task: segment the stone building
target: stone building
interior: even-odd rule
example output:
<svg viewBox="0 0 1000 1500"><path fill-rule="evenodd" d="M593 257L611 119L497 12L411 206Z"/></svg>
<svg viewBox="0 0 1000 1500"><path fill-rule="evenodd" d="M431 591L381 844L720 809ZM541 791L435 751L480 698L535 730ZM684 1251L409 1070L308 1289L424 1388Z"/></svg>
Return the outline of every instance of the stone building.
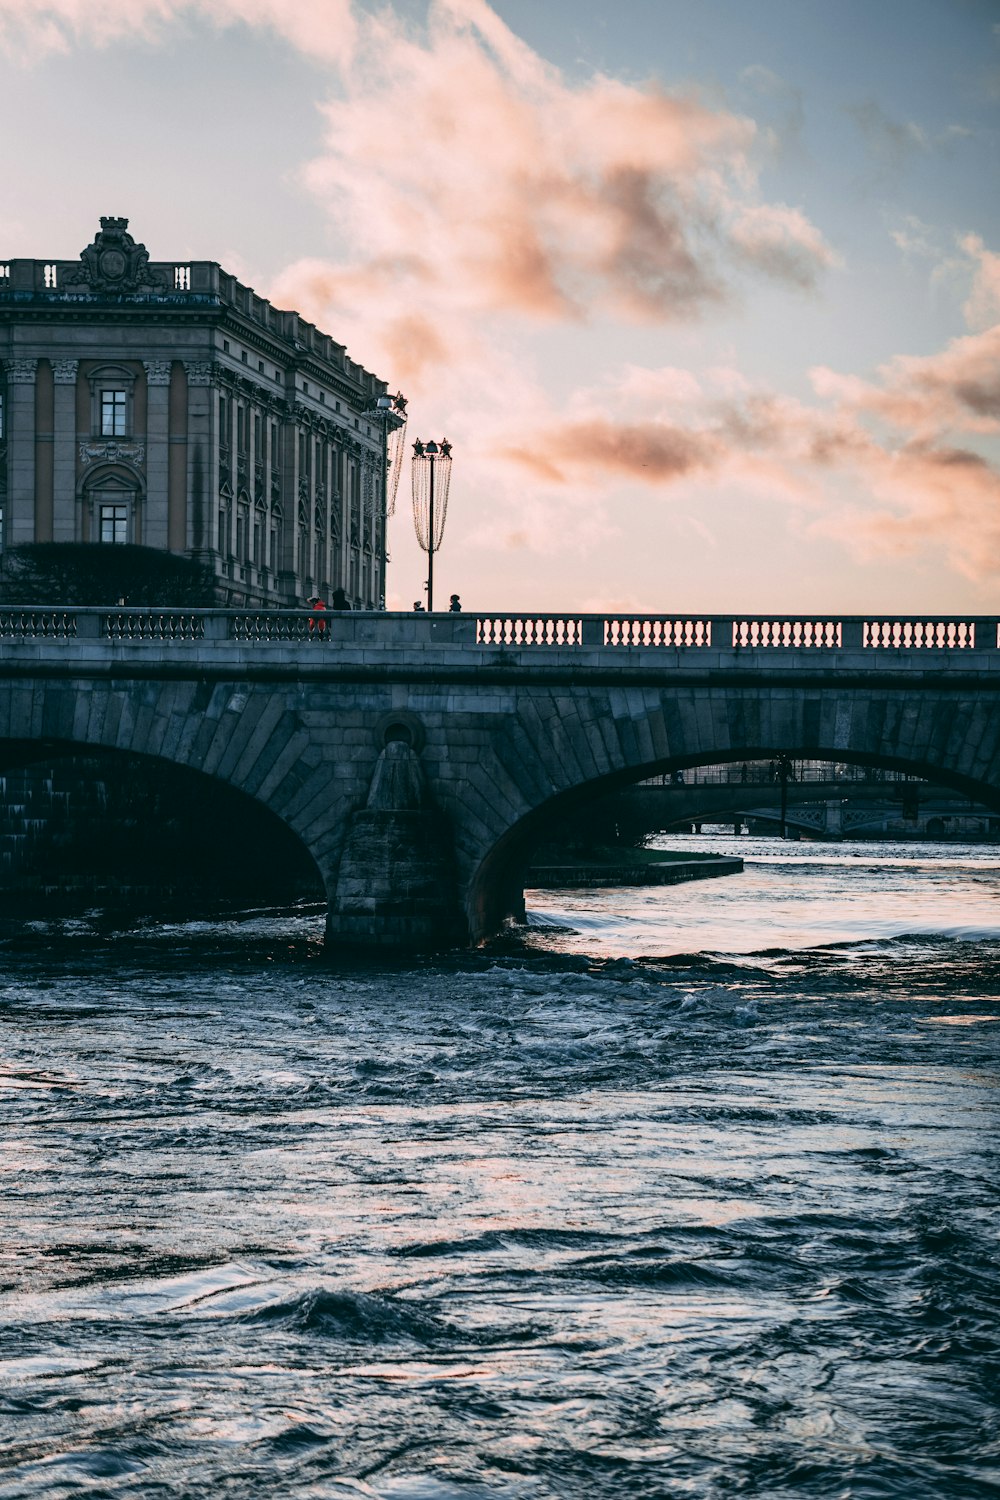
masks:
<svg viewBox="0 0 1000 1500"><path fill-rule="evenodd" d="M356 608L379 608L385 591L385 444L394 417L376 405L386 385L347 356L344 347L294 312L280 310L212 262L155 262L127 231L128 219L104 217L100 231L76 261L0 260L0 547L32 542L135 543L191 555L215 570L221 602L236 605L296 605L341 586Z"/></svg>

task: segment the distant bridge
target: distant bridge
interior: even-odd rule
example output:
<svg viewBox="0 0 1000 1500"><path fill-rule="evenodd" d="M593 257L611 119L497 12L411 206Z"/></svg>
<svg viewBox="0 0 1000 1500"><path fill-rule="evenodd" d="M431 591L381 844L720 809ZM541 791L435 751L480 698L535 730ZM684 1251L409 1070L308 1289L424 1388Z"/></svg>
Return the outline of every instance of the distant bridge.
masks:
<svg viewBox="0 0 1000 1500"><path fill-rule="evenodd" d="M932 781L1000 810L1000 650L997 618L752 617L565 614L325 614L321 629L307 612L39 609L0 610L0 739L29 754L100 748L160 758L225 782L281 818L309 850L326 884L330 939L363 944L422 943L487 936L520 907L525 867L554 818L619 787L677 769L785 755L893 769Z"/></svg>
<svg viewBox="0 0 1000 1500"><path fill-rule="evenodd" d="M923 826L931 819L989 818L989 809L974 800L920 781L879 771L878 778L832 777L828 775L789 780L785 787L786 824L791 830L835 838L879 828L888 820ZM729 766L727 776L638 785L599 801L592 814L624 838L706 823L781 822L781 787L771 775L751 774L741 782L738 767Z"/></svg>

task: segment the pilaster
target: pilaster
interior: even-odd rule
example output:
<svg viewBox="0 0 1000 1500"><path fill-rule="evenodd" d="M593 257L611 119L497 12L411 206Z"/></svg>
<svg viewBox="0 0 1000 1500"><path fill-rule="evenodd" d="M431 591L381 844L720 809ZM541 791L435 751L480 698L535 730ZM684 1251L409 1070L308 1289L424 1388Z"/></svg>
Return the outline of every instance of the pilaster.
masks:
<svg viewBox="0 0 1000 1500"><path fill-rule="evenodd" d="M75 360L59 360L52 363L53 383L53 516L52 539L57 542L70 542L77 540L76 529L77 383L79 361Z"/></svg>
<svg viewBox="0 0 1000 1500"><path fill-rule="evenodd" d="M189 543L188 534L187 475L188 410L187 380L183 365L179 362L172 365L168 397L168 548L176 553L187 551Z"/></svg>
<svg viewBox="0 0 1000 1500"><path fill-rule="evenodd" d="M141 539L144 545L164 549L168 547L169 405L171 366L169 361L144 361L147 385L146 444L146 476L147 492Z"/></svg>
<svg viewBox="0 0 1000 1500"><path fill-rule="evenodd" d="M188 532L191 547L197 552L203 553L212 549L217 522L219 487L219 443L224 440L218 430L216 390L214 384L214 367L210 361L185 362L187 386L187 439L186 456L187 478Z"/></svg>
<svg viewBox="0 0 1000 1500"><path fill-rule="evenodd" d="M8 501L9 516L5 528L8 544L12 546L32 542L34 538L35 450L35 389L38 360L16 358L7 360L5 365L8 395Z"/></svg>
<svg viewBox="0 0 1000 1500"><path fill-rule="evenodd" d="M35 457L33 534L35 542L52 542L53 535L54 384L51 364L47 360L40 360L36 371L35 394Z"/></svg>

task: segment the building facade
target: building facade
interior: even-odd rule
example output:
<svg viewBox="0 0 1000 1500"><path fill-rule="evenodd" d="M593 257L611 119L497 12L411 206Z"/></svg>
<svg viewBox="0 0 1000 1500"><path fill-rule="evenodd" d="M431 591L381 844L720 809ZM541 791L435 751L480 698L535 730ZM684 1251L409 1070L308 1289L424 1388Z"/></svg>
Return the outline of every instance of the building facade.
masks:
<svg viewBox="0 0 1000 1500"><path fill-rule="evenodd" d="M212 262L154 262L127 231L127 219L104 217L100 231L76 261L0 260L0 547L32 542L135 543L191 556L214 569L220 602L236 606L297 605L342 588L355 608L381 608L385 591L386 427L395 420L386 410L386 385L348 357L343 346L292 311L279 310Z"/></svg>

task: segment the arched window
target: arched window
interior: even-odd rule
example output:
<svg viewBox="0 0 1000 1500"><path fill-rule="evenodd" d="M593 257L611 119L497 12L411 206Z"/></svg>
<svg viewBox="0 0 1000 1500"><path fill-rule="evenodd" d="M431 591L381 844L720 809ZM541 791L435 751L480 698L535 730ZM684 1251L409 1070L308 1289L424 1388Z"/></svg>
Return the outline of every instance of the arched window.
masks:
<svg viewBox="0 0 1000 1500"><path fill-rule="evenodd" d="M108 545L136 544L141 542L137 485L128 478L115 472L96 477L88 486L85 497L89 522L89 533L92 541Z"/></svg>

